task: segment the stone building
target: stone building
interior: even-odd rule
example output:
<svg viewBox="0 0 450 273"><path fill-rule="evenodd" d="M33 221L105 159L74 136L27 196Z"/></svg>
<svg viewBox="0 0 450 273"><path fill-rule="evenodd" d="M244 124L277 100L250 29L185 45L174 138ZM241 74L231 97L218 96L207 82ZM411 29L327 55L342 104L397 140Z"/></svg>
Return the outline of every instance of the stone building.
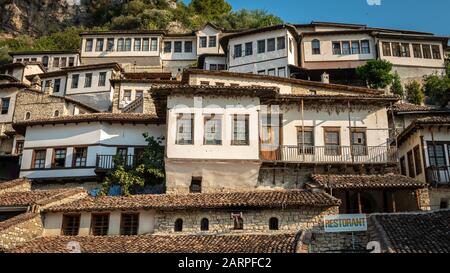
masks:
<svg viewBox="0 0 450 273"><path fill-rule="evenodd" d="M77 199L85 197L87 194L84 190L75 188L63 190L39 191L31 191L31 181L23 179L16 180L0 184L0 249L8 250L42 235L43 229L43 219L41 214L41 210L56 205L61 205L67 202L72 202Z"/></svg>
<svg viewBox="0 0 450 273"><path fill-rule="evenodd" d="M447 130L450 114L450 109L447 107L440 107L420 105L415 105L407 103L399 103L392 106L389 110L389 122L390 126L396 133L395 142L399 149L399 159L401 174L425 182L430 189L430 206L433 210L449 208L450 200L450 191L449 187L450 179L449 167L450 163L448 158L449 139Z"/></svg>

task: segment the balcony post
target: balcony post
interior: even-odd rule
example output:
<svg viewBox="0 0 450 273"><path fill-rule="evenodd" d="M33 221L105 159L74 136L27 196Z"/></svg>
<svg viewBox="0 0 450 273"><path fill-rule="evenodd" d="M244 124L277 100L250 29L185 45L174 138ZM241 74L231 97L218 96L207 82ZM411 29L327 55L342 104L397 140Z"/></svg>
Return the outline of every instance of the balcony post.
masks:
<svg viewBox="0 0 450 273"><path fill-rule="evenodd" d="M351 117L351 113L350 115L351 108L350 101L348 101L348 114L349 130L349 134L350 152L351 156L352 164L354 163L354 158L352 146L352 132Z"/></svg>
<svg viewBox="0 0 450 273"><path fill-rule="evenodd" d="M361 196L360 192L358 190L357 194L358 204L358 210L360 214L362 213L362 209Z"/></svg>
<svg viewBox="0 0 450 273"><path fill-rule="evenodd" d="M305 160L305 148L304 150L305 134L304 117L304 101L305 100L301 99L301 110L302 126L302 151L303 163Z"/></svg>
<svg viewBox="0 0 450 273"><path fill-rule="evenodd" d="M396 205L395 194L392 190L391 194L392 204L393 211L394 213L397 212Z"/></svg>

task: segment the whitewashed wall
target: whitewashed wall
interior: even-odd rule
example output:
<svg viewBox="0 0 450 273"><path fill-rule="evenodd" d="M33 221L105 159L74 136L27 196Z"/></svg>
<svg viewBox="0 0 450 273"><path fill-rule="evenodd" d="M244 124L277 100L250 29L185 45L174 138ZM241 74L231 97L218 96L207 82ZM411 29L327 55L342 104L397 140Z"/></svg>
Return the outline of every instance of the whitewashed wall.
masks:
<svg viewBox="0 0 450 273"><path fill-rule="evenodd" d="M134 154L134 146L145 146L147 144L143 136L144 132L156 138L165 136L165 126L135 124L137 125L127 124L122 125L116 123L112 124L95 122L97 123L82 123L76 124L39 126L29 127L27 129L21 167L21 177L35 178L52 177L72 177L95 176L96 155L116 155L117 147L122 146L128 147L128 155ZM88 146L87 159L86 168L80 169L71 167L73 155L73 148L78 146ZM67 169L51 169L53 150L58 147L67 147L67 155L65 165ZM46 170L31 170L32 163L33 149L47 149L45 166Z"/></svg>
<svg viewBox="0 0 450 273"><path fill-rule="evenodd" d="M444 68L445 61L444 60L444 54L441 42L437 41L422 41L391 39L380 39L378 40L380 51L380 58L388 61L395 65L406 66L416 66L434 68ZM382 42L388 42L409 43L410 51L410 57L404 57L384 56L382 48ZM440 50L441 54L441 59L435 59L415 58L413 51L412 44L420 44L435 45L439 45Z"/></svg>
<svg viewBox="0 0 450 273"><path fill-rule="evenodd" d="M288 31L285 29L278 30L242 36L230 39L228 46L229 50L229 72L252 73L256 74L261 70L276 69L282 67L286 68L286 76L289 76L289 71L288 64L297 65L297 62L295 58L295 51L289 52L289 38L294 38L288 35ZM267 52L267 40L266 43L266 52L258 54L257 47L257 41L270 39L271 38L275 38L275 51ZM277 37L285 37L286 41L286 45L285 49L277 50ZM249 56L245 56L245 43L253 41L253 54ZM235 46L240 44L242 45L242 57L235 58ZM295 40L293 40L293 49L297 48L298 46Z"/></svg>
<svg viewBox="0 0 450 273"><path fill-rule="evenodd" d="M10 88L6 89L2 89L0 93L0 104L2 100L2 98L10 98L8 113L6 114L0 114L0 124L3 123L10 123L13 121L13 117L15 105L17 90L16 88Z"/></svg>
<svg viewBox="0 0 450 273"><path fill-rule="evenodd" d="M193 38L164 38L163 41L163 47L161 50L161 58L163 61L174 60L196 60L197 54L197 48L196 41L195 37ZM175 48L175 42L182 42L182 52L178 53L174 52ZM191 41L192 43L192 52L185 52L185 42L187 41ZM165 53L164 50L164 43L167 42L171 42L172 44L170 53Z"/></svg>
<svg viewBox="0 0 450 273"><path fill-rule="evenodd" d="M76 66L80 65L80 59L78 54L74 53L72 54L34 54L22 55L18 55L14 57L13 62L18 62L18 58L22 60L22 63L24 59L29 59L36 58L36 61L42 63L44 56L50 57L49 58L48 65L47 69L49 70L47 71L55 71L60 69L61 65L58 67L53 67L54 58L66 58L67 60L66 66L68 66L69 60L69 58L73 57L74 59L74 66Z"/></svg>
<svg viewBox="0 0 450 273"><path fill-rule="evenodd" d="M225 98L189 97L173 96L168 98L168 111L167 158L206 159L246 159L248 160L259 159L258 119L259 99L242 97L232 98ZM203 145L204 127L204 114L214 114L222 114L222 145ZM177 115L183 113L191 113L195 114L194 121L194 145L176 145L176 131ZM231 145L232 128L232 114L249 114L249 133L250 145L246 146L235 146Z"/></svg>
<svg viewBox="0 0 450 273"><path fill-rule="evenodd" d="M111 85L109 80L112 78L113 73L113 69L100 69L98 70L91 70L79 71L69 72L67 76L67 88L66 93L67 95L80 94L89 93L108 92L112 91ZM99 74L102 72L107 72L106 77L105 86L98 86L99 80ZM92 73L92 83L90 88L84 87L86 74ZM72 88L72 76L77 74L79 75L78 88Z"/></svg>
<svg viewBox="0 0 450 273"><path fill-rule="evenodd" d="M155 57L159 56L160 52L161 40L162 39L161 35L153 35L145 34L141 35L137 34L131 34L109 35L103 35L84 35L82 38L82 43L81 58L97 57L106 57L104 58L113 57ZM134 38L147 38L151 40L151 38L157 38L157 51L134 51ZM131 51L117 51L118 39L122 39L121 38L125 39L130 38L132 39ZM96 52L95 48L97 39L104 39L104 50L100 52ZM110 51L106 51L108 38L114 38L114 50ZM86 50L86 39L93 39L93 47L92 51L88 52Z"/></svg>
<svg viewBox="0 0 450 273"><path fill-rule="evenodd" d="M220 47L219 40L220 31L217 30L209 26L206 26L206 27L196 32L197 40L197 44L196 42L197 48L197 53L198 55L207 54L213 54L224 53L223 49ZM207 37L211 36L215 36L216 38L216 47L208 47L208 41L207 43L207 47L205 48L200 48L199 45L199 41L201 36L207 36ZM209 37L208 40L209 42Z"/></svg>
<svg viewBox="0 0 450 273"><path fill-rule="evenodd" d="M63 213L46 213L44 219L44 229L43 236L60 236L62 231ZM141 235L146 234L150 234L154 232L156 220L156 212L153 210L140 210L139 213L139 223L138 234ZM109 220L108 235L120 235L121 211L112 211L109 216ZM92 213L88 212L81 212L80 215L80 219L79 236L87 236L91 235L91 229Z"/></svg>
<svg viewBox="0 0 450 273"><path fill-rule="evenodd" d="M341 146L350 146L350 136L348 111L344 111L327 113L326 111L304 110L304 126L310 127L314 127L314 134L315 146L324 146L324 127L340 127ZM381 108L376 111L370 111L366 110L354 111L350 113L351 127L367 128L367 146L386 146L389 137L387 113L386 108ZM297 128L302 126L301 113L298 106L288 107L282 106L283 118L283 145L297 145Z"/></svg>
<svg viewBox="0 0 450 273"><path fill-rule="evenodd" d="M349 34L345 35L334 35L307 36L303 38L302 43L303 53L304 57L304 61L309 62L317 62L340 61L362 61L374 59L376 58L376 54L375 41L370 35L366 34ZM333 55L332 42L351 41L362 41L365 40L369 40L370 46L370 52L371 53L367 54ZM312 41L316 39L320 41L320 54L316 55L312 55Z"/></svg>

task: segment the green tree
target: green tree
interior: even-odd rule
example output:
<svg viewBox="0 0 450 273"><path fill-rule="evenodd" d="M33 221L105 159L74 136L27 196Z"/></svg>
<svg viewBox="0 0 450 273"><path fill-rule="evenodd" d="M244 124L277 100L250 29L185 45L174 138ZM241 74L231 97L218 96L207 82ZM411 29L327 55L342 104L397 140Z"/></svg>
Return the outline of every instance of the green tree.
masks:
<svg viewBox="0 0 450 273"><path fill-rule="evenodd" d="M3 64L11 62L12 60L11 56L7 53L14 51L22 51L31 50L33 47L34 40L29 36L25 35L21 35L14 38L8 38L0 39L0 64Z"/></svg>
<svg viewBox="0 0 450 273"><path fill-rule="evenodd" d="M162 138L157 139L144 133L144 137L147 143L148 143L140 157L134 159L137 164L132 164L135 166L128 167L124 158L120 156L114 156L114 169L107 173L102 188L101 194L106 195L113 186L120 186L123 195L128 196L136 192L136 189L145 185L158 185L163 183L165 178L164 159L164 148L162 145Z"/></svg>
<svg viewBox="0 0 450 273"><path fill-rule="evenodd" d="M84 30L84 28L76 27L70 27L61 32L56 32L49 35L38 38L34 43L33 50L66 50L75 51L80 49L81 43L80 32Z"/></svg>
<svg viewBox="0 0 450 273"><path fill-rule="evenodd" d="M192 0L189 6L196 14L203 16L208 19L216 18L216 17L230 13L232 9L232 7L227 1L223 0Z"/></svg>
<svg viewBox="0 0 450 273"><path fill-rule="evenodd" d="M217 24L222 26L227 29L241 29L256 28L274 25L280 24L284 23L282 19L278 17L268 13L263 10L251 10L241 9L243 10L236 11L226 15L216 21Z"/></svg>
<svg viewBox="0 0 450 273"><path fill-rule="evenodd" d="M357 75L360 80L365 82L370 88L381 89L385 88L393 82L394 76L391 72L392 68L392 64L390 62L383 60L369 60L365 65L359 66L356 70Z"/></svg>
<svg viewBox="0 0 450 273"><path fill-rule="evenodd" d="M450 77L450 55L448 59L447 58L445 62L446 70L446 74L449 79Z"/></svg>
<svg viewBox="0 0 450 273"><path fill-rule="evenodd" d="M424 77L424 87L425 95L429 96L430 97L432 102L441 105L446 104L447 98L450 91L450 78L446 75L444 75L440 76L436 74Z"/></svg>
<svg viewBox="0 0 450 273"><path fill-rule="evenodd" d="M393 80L390 89L391 93L392 93L402 98L404 97L404 89L401 82L399 74L396 71L393 76Z"/></svg>
<svg viewBox="0 0 450 273"><path fill-rule="evenodd" d="M411 82L405 86L407 97L407 101L414 104L419 105L421 105L424 99L424 94L423 89L419 82L415 81L413 81Z"/></svg>

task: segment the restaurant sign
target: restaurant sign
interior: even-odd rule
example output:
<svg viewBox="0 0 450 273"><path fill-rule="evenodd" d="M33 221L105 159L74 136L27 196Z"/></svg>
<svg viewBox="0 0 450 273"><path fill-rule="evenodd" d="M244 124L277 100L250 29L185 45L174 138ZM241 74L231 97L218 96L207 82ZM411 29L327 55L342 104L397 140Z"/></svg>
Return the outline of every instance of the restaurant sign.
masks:
<svg viewBox="0 0 450 273"><path fill-rule="evenodd" d="M330 215L324 216L324 222L325 232L333 233L344 232L350 232L367 231L367 218L365 214L341 214L339 215Z"/></svg>

